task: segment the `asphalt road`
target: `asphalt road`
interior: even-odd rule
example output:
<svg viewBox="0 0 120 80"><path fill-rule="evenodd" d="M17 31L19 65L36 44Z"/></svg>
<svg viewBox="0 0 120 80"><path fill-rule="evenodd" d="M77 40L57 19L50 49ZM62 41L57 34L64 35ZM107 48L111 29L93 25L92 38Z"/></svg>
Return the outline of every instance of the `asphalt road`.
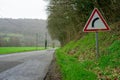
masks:
<svg viewBox="0 0 120 80"><path fill-rule="evenodd" d="M6 55L0 55L0 80L43 80L48 70L50 64L53 58L54 50L55 49L49 49L51 50L36 51L30 52L18 53Z"/></svg>

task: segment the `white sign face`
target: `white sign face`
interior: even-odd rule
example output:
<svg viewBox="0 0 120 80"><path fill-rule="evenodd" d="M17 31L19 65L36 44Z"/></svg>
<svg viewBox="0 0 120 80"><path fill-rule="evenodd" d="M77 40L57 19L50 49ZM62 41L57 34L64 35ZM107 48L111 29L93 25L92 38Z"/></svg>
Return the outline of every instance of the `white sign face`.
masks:
<svg viewBox="0 0 120 80"><path fill-rule="evenodd" d="M110 30L110 28L109 28L107 23L106 22L97 8L95 8L92 13L85 26L83 30L85 32L91 32L104 31Z"/></svg>

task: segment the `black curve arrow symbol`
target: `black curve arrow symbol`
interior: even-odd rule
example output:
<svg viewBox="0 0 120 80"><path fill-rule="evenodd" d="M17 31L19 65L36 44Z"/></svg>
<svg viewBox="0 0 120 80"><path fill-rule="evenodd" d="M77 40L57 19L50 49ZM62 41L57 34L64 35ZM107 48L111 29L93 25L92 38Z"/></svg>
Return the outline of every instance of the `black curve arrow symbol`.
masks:
<svg viewBox="0 0 120 80"><path fill-rule="evenodd" d="M99 17L95 18L92 22L92 26L94 29L94 25L95 21L99 19Z"/></svg>

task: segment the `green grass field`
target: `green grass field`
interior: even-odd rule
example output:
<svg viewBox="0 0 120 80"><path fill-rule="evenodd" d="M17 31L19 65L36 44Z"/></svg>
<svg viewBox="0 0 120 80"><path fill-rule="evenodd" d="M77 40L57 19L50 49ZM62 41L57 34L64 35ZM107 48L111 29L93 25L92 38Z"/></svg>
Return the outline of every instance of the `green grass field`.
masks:
<svg viewBox="0 0 120 80"><path fill-rule="evenodd" d="M44 50L44 47L37 47L39 48L33 47L0 47L0 54L8 54L12 53L21 52L31 51L40 50Z"/></svg>

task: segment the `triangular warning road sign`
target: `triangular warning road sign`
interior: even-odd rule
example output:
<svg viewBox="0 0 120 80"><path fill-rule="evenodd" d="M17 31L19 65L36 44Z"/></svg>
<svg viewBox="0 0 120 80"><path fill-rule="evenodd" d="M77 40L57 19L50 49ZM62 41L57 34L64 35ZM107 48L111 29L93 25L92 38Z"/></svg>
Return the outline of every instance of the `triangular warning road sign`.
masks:
<svg viewBox="0 0 120 80"><path fill-rule="evenodd" d="M92 13L85 26L83 30L85 32L91 32L104 31L110 30L109 26L108 25L102 16L100 12L97 8L95 8Z"/></svg>

